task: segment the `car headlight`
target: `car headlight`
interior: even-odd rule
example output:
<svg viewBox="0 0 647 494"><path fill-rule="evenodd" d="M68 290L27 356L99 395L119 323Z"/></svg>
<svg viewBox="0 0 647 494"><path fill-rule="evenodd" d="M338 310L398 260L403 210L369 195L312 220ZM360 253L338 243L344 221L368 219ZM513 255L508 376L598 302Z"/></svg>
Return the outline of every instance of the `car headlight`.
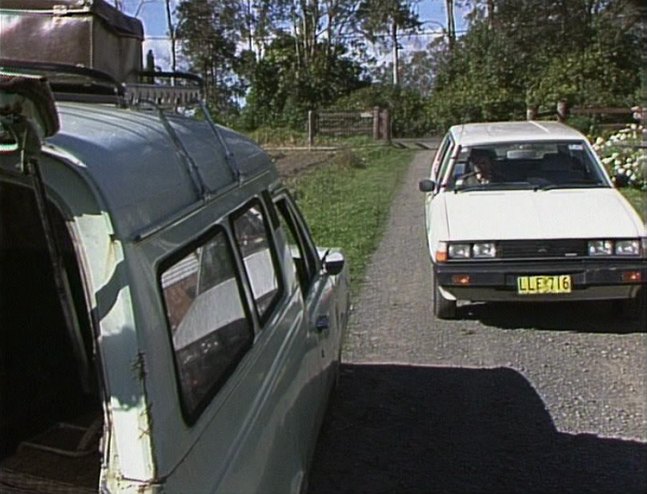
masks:
<svg viewBox="0 0 647 494"><path fill-rule="evenodd" d="M474 258L492 258L496 257L496 246L494 242L484 242L482 243L474 243L472 247L472 253Z"/></svg>
<svg viewBox="0 0 647 494"><path fill-rule="evenodd" d="M615 246L615 254L619 256L638 256L640 253L640 241L636 239L631 240L620 240L616 241Z"/></svg>
<svg viewBox="0 0 647 494"><path fill-rule="evenodd" d="M448 255L450 259L465 259L470 258L471 254L471 245L468 243L458 243L454 244L450 244L448 247Z"/></svg>
<svg viewBox="0 0 647 494"><path fill-rule="evenodd" d="M607 256L612 255L613 251L613 242L609 240L596 240L588 242L588 254L591 256Z"/></svg>

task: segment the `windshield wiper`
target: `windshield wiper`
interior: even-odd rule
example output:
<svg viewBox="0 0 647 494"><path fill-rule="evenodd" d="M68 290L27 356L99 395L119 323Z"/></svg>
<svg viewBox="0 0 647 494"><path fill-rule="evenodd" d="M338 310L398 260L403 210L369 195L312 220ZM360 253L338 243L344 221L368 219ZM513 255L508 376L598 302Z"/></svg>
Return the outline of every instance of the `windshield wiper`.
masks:
<svg viewBox="0 0 647 494"><path fill-rule="evenodd" d="M535 188L535 186L528 182L491 182L484 184L477 184L458 187L454 188L454 192L458 192L480 190L490 191L505 190L529 190Z"/></svg>
<svg viewBox="0 0 647 494"><path fill-rule="evenodd" d="M568 182L570 183L555 184L551 184L540 187L538 187L538 190L546 191L558 189L567 189L572 188L576 189L585 188L604 188L608 187L604 184L599 182Z"/></svg>

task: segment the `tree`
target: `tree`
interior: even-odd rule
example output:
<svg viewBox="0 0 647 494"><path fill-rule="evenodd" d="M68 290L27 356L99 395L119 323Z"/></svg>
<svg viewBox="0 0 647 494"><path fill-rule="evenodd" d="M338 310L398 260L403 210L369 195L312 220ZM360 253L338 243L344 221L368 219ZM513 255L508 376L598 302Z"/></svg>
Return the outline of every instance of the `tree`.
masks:
<svg viewBox="0 0 647 494"><path fill-rule="evenodd" d="M623 3L603 0L502 0L490 1L476 0L467 4L472 6L468 32L457 40L455 47L439 65L435 80L434 95L428 109L441 127L462 121L523 118L527 103L543 104L552 109L558 100L565 97L573 104L617 104L635 93L639 56L637 37Z"/></svg>
<svg viewBox="0 0 647 494"><path fill-rule="evenodd" d="M247 96L242 125L249 129L264 125L286 125L298 128L304 123L308 110L315 110L329 106L339 98L367 84L362 78L362 68L359 63L348 56L345 47L339 44L330 47L330 53L325 64L314 64L307 70L297 70L300 62L294 47L297 42L292 35L285 33L275 38L268 46L265 56L255 64L250 90ZM322 55L327 48L323 42L314 51Z"/></svg>
<svg viewBox="0 0 647 494"><path fill-rule="evenodd" d="M380 41L383 46L388 47L392 50L393 85L397 86L399 82L399 70L400 34L417 30L422 26L418 16L413 10L413 3L400 0L363 0L360 4L358 10L359 27L368 40L375 44Z"/></svg>
<svg viewBox="0 0 647 494"><path fill-rule="evenodd" d="M237 46L240 40L241 22L235 0L183 0L177 8L178 23L177 36L181 43L182 52L189 63L191 71L198 73L205 80L207 101L217 113L228 113L237 106L237 99L244 94L244 88L235 73L240 61L237 51Z"/></svg>

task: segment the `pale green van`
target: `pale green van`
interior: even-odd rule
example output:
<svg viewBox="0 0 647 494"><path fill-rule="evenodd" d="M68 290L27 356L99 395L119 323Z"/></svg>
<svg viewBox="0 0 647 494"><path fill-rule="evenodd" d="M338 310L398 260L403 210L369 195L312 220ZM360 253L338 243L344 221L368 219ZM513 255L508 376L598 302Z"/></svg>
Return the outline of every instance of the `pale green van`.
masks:
<svg viewBox="0 0 647 494"><path fill-rule="evenodd" d="M339 363L342 337L349 310L348 269L340 252L316 249L305 221L266 154L246 137L214 124L205 115L194 119L171 111L121 92L121 85L107 95L105 81L58 86L55 105L47 105L47 81L23 74L39 74L38 64L0 63L6 73L0 78L0 390L0 492L59 492L298 493L306 490L309 463ZM41 71L59 77L63 68L46 66ZM91 78L90 72L76 70L73 79Z"/></svg>

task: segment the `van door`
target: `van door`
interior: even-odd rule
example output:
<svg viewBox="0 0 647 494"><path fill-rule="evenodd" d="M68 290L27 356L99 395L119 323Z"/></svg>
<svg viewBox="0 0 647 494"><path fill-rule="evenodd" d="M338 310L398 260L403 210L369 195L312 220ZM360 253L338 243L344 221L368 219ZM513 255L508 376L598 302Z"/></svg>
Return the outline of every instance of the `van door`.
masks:
<svg viewBox="0 0 647 494"><path fill-rule="evenodd" d="M322 403L319 410L324 409L329 388L335 378L341 354L342 332L347 315L348 305L348 293L347 286L338 286L342 277L338 279L327 274L323 269L319 253L314 245L309 230L298 209L289 195L283 194L277 198L276 203L292 254L300 287L304 297L308 330L316 334L319 341L320 350L321 378L324 389L321 395ZM347 279L343 277L343 284L347 283Z"/></svg>

